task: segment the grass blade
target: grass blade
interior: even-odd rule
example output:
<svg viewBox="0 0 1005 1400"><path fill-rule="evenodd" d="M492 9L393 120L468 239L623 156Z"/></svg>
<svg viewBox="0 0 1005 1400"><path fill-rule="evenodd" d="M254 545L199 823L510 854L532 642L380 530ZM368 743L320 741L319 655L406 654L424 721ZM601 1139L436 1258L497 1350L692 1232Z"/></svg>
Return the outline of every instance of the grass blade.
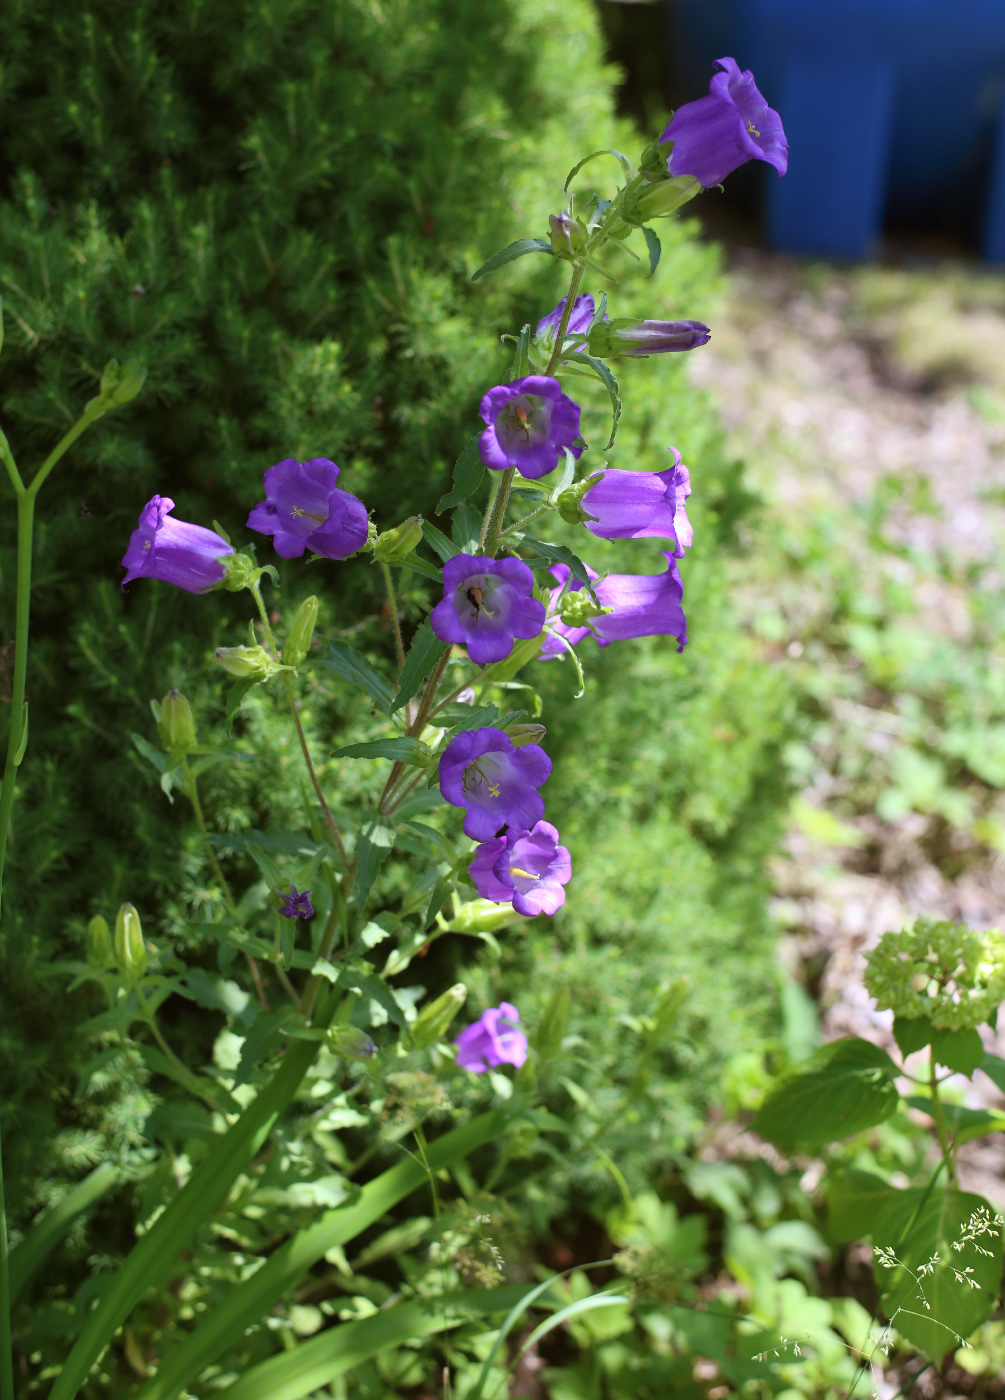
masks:
<svg viewBox="0 0 1005 1400"><path fill-rule="evenodd" d="M53 1207L40 1216L10 1255L10 1285L11 1303L15 1302L48 1256L67 1234L74 1219L112 1189L120 1180L119 1170L109 1162L100 1165Z"/></svg>

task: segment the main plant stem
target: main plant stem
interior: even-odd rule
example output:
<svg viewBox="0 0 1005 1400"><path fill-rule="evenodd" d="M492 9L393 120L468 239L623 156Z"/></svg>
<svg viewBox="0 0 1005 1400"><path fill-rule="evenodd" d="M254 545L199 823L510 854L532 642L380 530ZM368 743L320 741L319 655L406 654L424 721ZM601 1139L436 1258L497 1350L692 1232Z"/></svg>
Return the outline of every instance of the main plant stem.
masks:
<svg viewBox="0 0 1005 1400"><path fill-rule="evenodd" d="M930 1065L929 1084L931 1099L932 1116L935 1124L936 1134L948 1178L951 1186L956 1187L956 1171L951 1148L949 1146L944 1114L938 1090L938 1080L936 1072L935 1054L930 1051Z"/></svg>

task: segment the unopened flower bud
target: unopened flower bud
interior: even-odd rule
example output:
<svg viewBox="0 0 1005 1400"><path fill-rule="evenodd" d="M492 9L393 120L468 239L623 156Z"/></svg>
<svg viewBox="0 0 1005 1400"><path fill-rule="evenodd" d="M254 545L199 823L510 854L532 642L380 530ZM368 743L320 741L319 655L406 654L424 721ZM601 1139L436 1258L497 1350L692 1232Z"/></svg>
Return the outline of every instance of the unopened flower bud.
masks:
<svg viewBox="0 0 1005 1400"><path fill-rule="evenodd" d="M147 953L143 939L140 919L137 909L130 903L123 903L120 908L116 917L114 932L114 954L120 973L129 980L136 980L141 977L147 962Z"/></svg>
<svg viewBox="0 0 1005 1400"><path fill-rule="evenodd" d="M668 158L673 143L666 143L656 139L649 143L642 152L639 161L639 170L648 182L657 183L670 177Z"/></svg>
<svg viewBox="0 0 1005 1400"><path fill-rule="evenodd" d="M225 570L225 576L222 582L222 587L228 591L238 592L246 588L253 573L257 571L258 567L255 561L250 555L241 553L234 553L222 557L219 561Z"/></svg>
<svg viewBox="0 0 1005 1400"><path fill-rule="evenodd" d="M189 702L178 690L172 689L164 697L161 703L161 716L159 728L164 751L187 753L196 745L197 741L194 720Z"/></svg>
<svg viewBox="0 0 1005 1400"><path fill-rule="evenodd" d="M659 353L688 351L706 344L712 335L708 326L693 320L672 321L638 320L627 318L618 318L608 322L599 322L589 336L589 354L599 358L642 357Z"/></svg>
<svg viewBox="0 0 1005 1400"><path fill-rule="evenodd" d="M282 654L284 664L295 667L305 660L309 653L315 624L317 619L319 603L317 596L311 595L302 602L296 614L289 630Z"/></svg>
<svg viewBox="0 0 1005 1400"><path fill-rule="evenodd" d="M329 1029L326 1036L326 1042L332 1053L351 1060L369 1061L377 1053L377 1045L362 1029L352 1026L336 1026Z"/></svg>
<svg viewBox="0 0 1005 1400"><path fill-rule="evenodd" d="M146 369L135 360L128 360L122 367L115 358L108 362L103 372L100 384L100 393L97 401L105 411L122 406L135 397L143 386L146 376Z"/></svg>
<svg viewBox="0 0 1005 1400"><path fill-rule="evenodd" d="M419 1014L410 1031L413 1046L418 1049L428 1048L443 1038L447 1030L467 998L467 990L464 984L458 983L424 1008Z"/></svg>
<svg viewBox="0 0 1005 1400"><path fill-rule="evenodd" d="M214 661L230 674L240 679L254 678L265 679L275 672L276 666L272 659L261 645L217 648L214 654Z"/></svg>
<svg viewBox="0 0 1005 1400"><path fill-rule="evenodd" d="M543 739L547 731L543 724L534 722L517 723L508 727L505 732L516 748L528 744L539 744Z"/></svg>
<svg viewBox="0 0 1005 1400"><path fill-rule="evenodd" d="M86 959L89 967L95 970L100 970L111 966L114 960L110 931L106 920L101 915L96 915L88 922L86 934Z"/></svg>
<svg viewBox="0 0 1005 1400"><path fill-rule="evenodd" d="M702 191L702 184L693 175L681 175L654 183L646 183L629 195L621 209L625 218L631 224L642 224L654 218L667 216Z"/></svg>
<svg viewBox="0 0 1005 1400"><path fill-rule="evenodd" d="M500 904L487 899L476 899L464 904L446 926L446 931L467 934L490 932L503 927L520 917L509 904Z"/></svg>
<svg viewBox="0 0 1005 1400"><path fill-rule="evenodd" d="M400 525L377 536L373 546L375 558L383 563L400 565L422 540L421 518L413 516L405 520Z"/></svg>
<svg viewBox="0 0 1005 1400"><path fill-rule="evenodd" d="M558 511L562 519L571 524L585 523L597 519L583 508L582 501L587 491L603 477L604 472L598 472L573 484L559 495L556 503Z"/></svg>
<svg viewBox="0 0 1005 1400"><path fill-rule="evenodd" d="M587 589L583 588L572 593L563 595L560 616L560 620L567 626L575 628L587 625L594 618L612 613L614 608L596 603Z"/></svg>
<svg viewBox="0 0 1005 1400"><path fill-rule="evenodd" d="M584 249L587 241L587 233L581 222L566 212L549 216L551 250L559 256L573 257Z"/></svg>

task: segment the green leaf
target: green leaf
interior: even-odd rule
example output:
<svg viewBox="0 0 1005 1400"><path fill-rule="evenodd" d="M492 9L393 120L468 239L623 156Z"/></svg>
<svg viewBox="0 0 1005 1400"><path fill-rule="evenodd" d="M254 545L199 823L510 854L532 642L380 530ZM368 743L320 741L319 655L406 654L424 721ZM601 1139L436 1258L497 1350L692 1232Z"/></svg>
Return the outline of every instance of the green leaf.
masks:
<svg viewBox="0 0 1005 1400"><path fill-rule="evenodd" d="M538 656L545 640L543 631L537 638L521 641L515 644L509 656L503 660L483 667L473 681L481 688L510 680L514 676L526 665Z"/></svg>
<svg viewBox="0 0 1005 1400"><path fill-rule="evenodd" d="M535 539L528 536L522 540L522 548L533 550L537 556L549 564L559 562L566 564L570 570L572 579L585 585L594 596L594 585L583 561L567 546Z"/></svg>
<svg viewBox="0 0 1005 1400"><path fill-rule="evenodd" d="M618 380L610 368L605 362L582 351L567 352L564 358L569 361L588 366L604 384L608 391L612 408L612 432L605 451L614 445L622 411L622 402Z"/></svg>
<svg viewBox="0 0 1005 1400"><path fill-rule="evenodd" d="M377 674L366 658L344 642L330 642L328 657L312 660L312 665L332 670L349 682L363 688L379 709L388 714L393 696L393 692L389 684Z"/></svg>
<svg viewBox="0 0 1005 1400"><path fill-rule="evenodd" d="M752 1125L755 1131L774 1142L819 1146L848 1136L886 1120L895 1112L899 1097L894 1081L899 1069L882 1049L856 1037L836 1041L822 1047L808 1061L783 1076L768 1094Z"/></svg>
<svg viewBox="0 0 1005 1400"><path fill-rule="evenodd" d="M448 648L448 644L437 638L428 619L420 625L414 636L401 673L399 690L392 703L390 713L394 714L412 699L425 677L429 675Z"/></svg>
<svg viewBox="0 0 1005 1400"><path fill-rule="evenodd" d="M979 1033L975 1028L964 1029L936 1029L931 1039L932 1051L937 1062L954 1072L970 1076L982 1063L985 1053Z"/></svg>
<svg viewBox="0 0 1005 1400"><path fill-rule="evenodd" d="M77 1217L111 1191L121 1180L120 1169L105 1161L58 1202L38 1217L11 1252L9 1263L9 1282L11 1302L15 1302L50 1254L65 1238Z"/></svg>
<svg viewBox="0 0 1005 1400"><path fill-rule="evenodd" d="M275 890L283 881L283 877L279 868L262 847L253 842L248 842L245 849L255 862L271 890Z"/></svg>
<svg viewBox="0 0 1005 1400"><path fill-rule="evenodd" d="M415 737L404 735L379 740L349 745L333 751L330 757L337 758L390 759L421 768L428 767L431 757L429 746Z"/></svg>
<svg viewBox="0 0 1005 1400"><path fill-rule="evenodd" d="M421 557L414 550L408 557L402 568L418 573L423 577L442 585L442 565L439 566Z"/></svg>
<svg viewBox="0 0 1005 1400"><path fill-rule="evenodd" d="M531 327L529 323L523 326L517 340L516 348L510 374L510 382L528 376L531 370L529 355L529 351L531 336Z"/></svg>
<svg viewBox="0 0 1005 1400"><path fill-rule="evenodd" d="M570 171L567 177L563 188L567 192L571 182L580 171L592 160L604 155L610 155L618 161L626 180L631 180L634 175L634 168L630 160L619 151L614 148L604 148L593 152L581 159Z"/></svg>
<svg viewBox="0 0 1005 1400"><path fill-rule="evenodd" d="M1000 1227L992 1226L998 1233L981 1233L975 1240L966 1238L975 1213L985 1212L991 1222L996 1213L981 1196L952 1189L914 1188L897 1192L878 1215L873 1225L874 1273L881 1288L883 1309L894 1328L937 1363L988 1318L995 1305L1001 1272L1002 1240ZM883 1268L878 1252L881 1248L891 1249L899 1262L899 1267ZM930 1273L918 1276L936 1254L940 1257Z"/></svg>
<svg viewBox="0 0 1005 1400"><path fill-rule="evenodd" d="M229 733L232 728L233 722L241 710L244 700L251 690L261 683L257 678L242 678L234 681L228 691L226 702L226 722Z"/></svg>
<svg viewBox="0 0 1005 1400"><path fill-rule="evenodd" d="M611 1293L599 1293L575 1301L558 1310L534 1329L521 1345L520 1354L524 1354L542 1338L569 1319L602 1308L631 1303L628 1296Z"/></svg>
<svg viewBox="0 0 1005 1400"><path fill-rule="evenodd" d="M163 774L166 767L166 755L152 746L144 737L132 731L130 737L133 744L138 751L155 769L159 773Z"/></svg>
<svg viewBox="0 0 1005 1400"><path fill-rule="evenodd" d="M451 528L451 538L459 553L478 553L478 545L483 517L482 512L470 501L464 501L454 510ZM442 573L437 576L437 581L442 585Z"/></svg>
<svg viewBox="0 0 1005 1400"><path fill-rule="evenodd" d="M429 1184L430 1175L467 1158L481 1146L502 1137L506 1126L505 1114L497 1111L479 1115L468 1123L429 1143L426 1150L428 1166L411 1156L366 1184L354 1199L321 1214L320 1218L272 1252L265 1264L246 1279L231 1286L212 1310L197 1319L197 1326L163 1360L155 1376L143 1388L136 1400L175 1400L216 1357L243 1338L248 1328L260 1321L278 1300L288 1293L327 1252L354 1239L414 1191ZM240 1391L241 1380L226 1393L247 1399L248 1391ZM286 1055L295 1055L310 1043L296 1041ZM323 1335L328 1356L332 1354L331 1333ZM312 1344L306 1343L287 1355L296 1356ZM265 1393L273 1400L281 1393L270 1387Z"/></svg>
<svg viewBox="0 0 1005 1400"><path fill-rule="evenodd" d="M989 1052L984 1055L980 1067L1002 1093L1005 1093L1005 1059Z"/></svg>
<svg viewBox="0 0 1005 1400"><path fill-rule="evenodd" d="M445 564L460 552L445 535L428 521L422 521L422 532L424 537Z"/></svg>
<svg viewBox="0 0 1005 1400"><path fill-rule="evenodd" d="M931 1022L925 1017L912 1017L895 1016L893 1028L894 1037L901 1052L905 1056L922 1049L931 1042L935 1029Z"/></svg>
<svg viewBox="0 0 1005 1400"><path fill-rule="evenodd" d="M478 707L458 705L449 717L450 722L446 737L451 738L460 733L494 725L499 716L499 708L494 704L490 704ZM445 714L436 718L446 720L449 716ZM467 713L457 713L465 710Z"/></svg>
<svg viewBox="0 0 1005 1400"><path fill-rule="evenodd" d="M661 255L661 242L656 232L647 226L643 226L643 234L646 242L650 263L650 270L647 275L647 279L652 277L657 269Z"/></svg>
<svg viewBox="0 0 1005 1400"><path fill-rule="evenodd" d="M962 1143L1002 1130L1005 1125L1005 1116L1000 1112L968 1108L961 1105L941 1103L942 1119L947 1132L952 1139L954 1148ZM924 1095L917 1094L906 1097L905 1102L908 1106L923 1112L934 1119L931 1098Z"/></svg>
<svg viewBox="0 0 1005 1400"><path fill-rule="evenodd" d="M347 968L341 973L338 983L339 989L349 988L372 999L384 1010L390 1020L402 1030L407 1029L407 1022L401 1007L386 983L376 977L360 971Z"/></svg>
<svg viewBox="0 0 1005 1400"><path fill-rule="evenodd" d="M378 871L394 844L395 827L379 818L375 818L360 828L357 838L355 855L357 864L356 875L351 897L359 910L363 909Z"/></svg>
<svg viewBox="0 0 1005 1400"><path fill-rule="evenodd" d="M458 864L459 858L456 849L447 836L424 823L413 820L408 820L402 823L408 830L417 834L434 846L444 860L452 867Z"/></svg>
<svg viewBox="0 0 1005 1400"><path fill-rule="evenodd" d="M478 447L480 435L475 435L465 444L454 466L452 479L453 489L441 497L434 512L438 515L455 506L475 493L481 485L485 474L485 469L481 459Z"/></svg>
<svg viewBox="0 0 1005 1400"><path fill-rule="evenodd" d="M471 277L471 281L478 280L512 261L530 253L539 252L552 255L550 241L538 238L522 238L511 243L490 257Z"/></svg>
<svg viewBox="0 0 1005 1400"><path fill-rule="evenodd" d="M871 1235L874 1222L880 1211L895 1194L897 1189L876 1175L860 1170L852 1169L835 1173L828 1179L827 1196L831 1232L839 1242L848 1242Z"/></svg>

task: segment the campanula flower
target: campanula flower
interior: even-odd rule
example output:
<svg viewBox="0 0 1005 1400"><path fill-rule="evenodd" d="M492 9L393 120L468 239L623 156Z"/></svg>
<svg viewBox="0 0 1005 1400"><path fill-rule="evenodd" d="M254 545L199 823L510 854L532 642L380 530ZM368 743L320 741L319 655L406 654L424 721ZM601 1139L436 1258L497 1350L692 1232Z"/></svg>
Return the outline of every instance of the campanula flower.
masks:
<svg viewBox="0 0 1005 1400"><path fill-rule="evenodd" d="M545 606L533 597L534 580L532 571L524 562L514 558L496 560L488 557L459 554L446 563L443 573L444 597L433 609L430 620L434 632L442 641L467 645L470 660L480 665L505 659L512 649L514 639L530 639L539 635L544 625Z"/></svg>
<svg viewBox="0 0 1005 1400"><path fill-rule="evenodd" d="M574 303L567 328L567 335L580 334L585 336L595 315L595 305L593 295L585 294L577 297ZM539 336L549 335L552 339L556 335L568 298L563 298L555 308L538 322L535 333Z"/></svg>
<svg viewBox="0 0 1005 1400"><path fill-rule="evenodd" d="M647 357L652 354L689 351L708 343L711 337L710 328L703 323L692 320L668 321L619 318L608 323L599 323L590 334L588 348L591 355L602 358Z"/></svg>
<svg viewBox="0 0 1005 1400"><path fill-rule="evenodd" d="M585 491L581 498L582 509L589 518L584 522L589 531L600 538L613 539L655 537L672 538L675 542L674 557L680 559L693 540L693 531L686 512L686 499L691 493L689 473L676 448L671 447L675 465L661 472L647 472L607 469L599 480Z"/></svg>
<svg viewBox="0 0 1005 1400"><path fill-rule="evenodd" d="M288 895L278 891L281 901L278 912L282 917L293 919L300 917L307 919L313 917L315 911L310 901L310 890L299 892L296 886L291 881Z"/></svg>
<svg viewBox="0 0 1005 1400"><path fill-rule="evenodd" d="M367 508L355 497L335 486L341 469L328 459L316 458L300 463L293 459L284 459L264 472L266 500L253 508L247 520L248 527L261 533L273 535L276 552L283 558L301 557L306 549L330 559L345 559L366 544L368 532Z"/></svg>
<svg viewBox="0 0 1005 1400"><path fill-rule="evenodd" d="M122 588L137 577L153 578L170 583L192 593L204 592L220 583L226 575L226 569L220 560L234 553L233 548L214 530L171 518L174 501L156 494L142 509L137 530L132 532L122 563L128 570Z"/></svg>
<svg viewBox="0 0 1005 1400"><path fill-rule="evenodd" d="M484 464L495 471L515 466L524 477L534 479L544 476L555 468L563 448L568 447L577 459L584 447L574 445L579 432L580 407L563 393L557 380L549 376L531 375L491 389L482 399L479 411L487 426L479 440L479 451Z"/></svg>
<svg viewBox="0 0 1005 1400"><path fill-rule="evenodd" d="M681 107L676 111L661 138L662 142L674 142L668 166L673 176L691 175L707 188L717 185L731 172L751 159L759 159L772 165L781 176L787 171L788 145L779 114L768 106L756 86L750 70L741 72L735 60L727 57L715 61L722 70L712 77L709 95Z"/></svg>
<svg viewBox="0 0 1005 1400"><path fill-rule="evenodd" d="M440 791L447 803L467 809L463 825L464 833L476 841L489 841L506 826L529 831L544 815L544 802L537 790L550 776L552 764L544 750L534 743L517 747L503 731L489 727L457 734L448 744L440 760Z"/></svg>
<svg viewBox="0 0 1005 1400"><path fill-rule="evenodd" d="M469 1026L456 1037L454 1043L457 1048L456 1062L459 1067L478 1074L505 1064L510 1064L518 1068L526 1061L528 1044L526 1036L520 1027L519 1013L511 1003L501 1002L497 1008L488 1008L476 1022Z"/></svg>
<svg viewBox="0 0 1005 1400"><path fill-rule="evenodd" d="M565 886L571 878L571 859L568 849L559 844L559 834L555 827L544 821L538 821L531 831L511 831L480 846L467 870L481 897L500 903L512 903L515 911L527 917L541 914L552 915L565 903Z"/></svg>
<svg viewBox="0 0 1005 1400"><path fill-rule="evenodd" d="M569 580L569 567L559 562L549 570L558 582L558 587L552 591L548 608L548 633L556 632L574 646L592 632L599 646L638 637L673 635L678 641L678 651L682 651L687 641L686 621L682 606L682 584L673 551L661 551L667 560L667 570L657 575L610 575L596 582L595 591L599 604L611 612L590 619L590 626L560 621L561 610L584 585ZM540 655L544 659L563 654L566 648L557 636L547 635ZM587 569L592 579L599 578L592 570Z"/></svg>

